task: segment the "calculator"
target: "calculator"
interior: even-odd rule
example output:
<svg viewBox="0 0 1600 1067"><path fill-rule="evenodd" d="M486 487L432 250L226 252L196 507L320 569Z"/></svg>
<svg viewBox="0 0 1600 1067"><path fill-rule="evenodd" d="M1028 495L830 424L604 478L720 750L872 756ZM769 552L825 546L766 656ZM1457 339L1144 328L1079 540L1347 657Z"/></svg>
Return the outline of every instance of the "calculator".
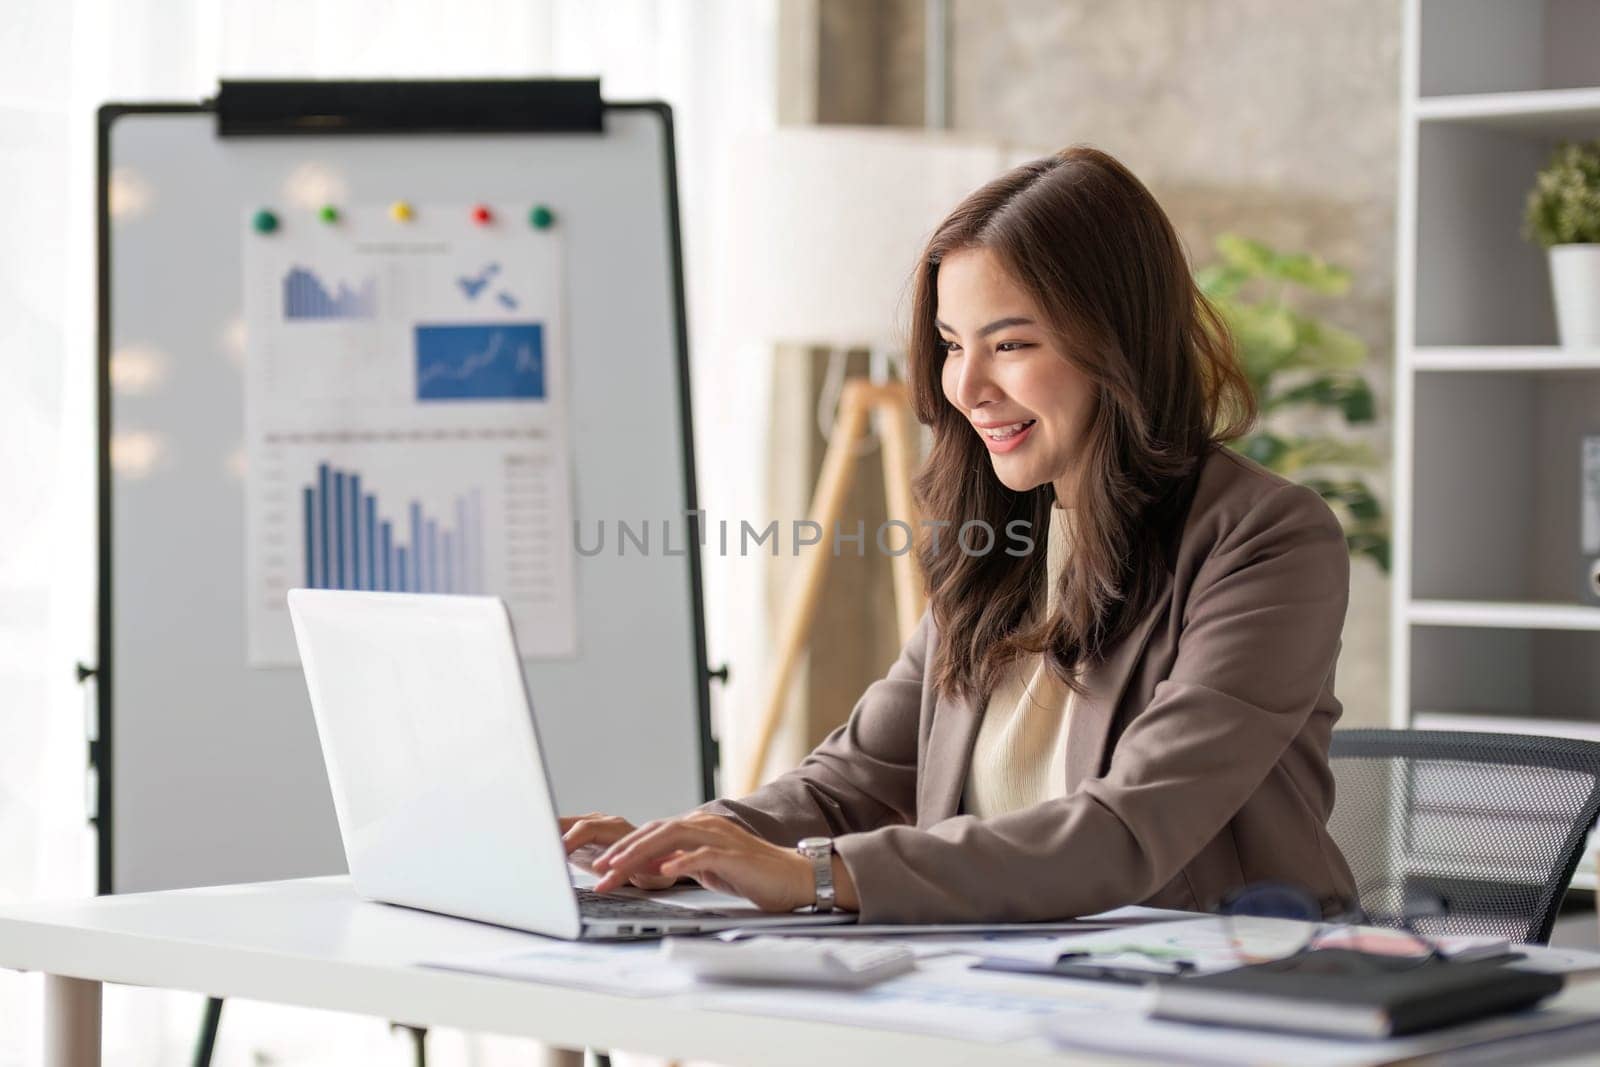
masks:
<svg viewBox="0 0 1600 1067"><path fill-rule="evenodd" d="M664 958L690 970L697 979L720 982L817 986L856 989L914 970L916 956L906 947L871 942L795 937L759 936L730 943L711 938L665 937L660 950Z"/></svg>

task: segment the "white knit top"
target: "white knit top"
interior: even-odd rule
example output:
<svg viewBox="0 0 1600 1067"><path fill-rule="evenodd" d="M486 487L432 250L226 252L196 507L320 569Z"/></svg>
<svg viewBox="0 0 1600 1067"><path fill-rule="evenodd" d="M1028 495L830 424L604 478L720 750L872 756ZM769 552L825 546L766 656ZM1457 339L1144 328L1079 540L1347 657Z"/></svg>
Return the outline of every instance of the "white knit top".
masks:
<svg viewBox="0 0 1600 1067"><path fill-rule="evenodd" d="M964 812L986 819L1066 795L1065 762L1067 730L1075 694L1052 674L1039 654L1014 663L998 683L986 707L976 740L964 794ZM1053 507L1046 554L1048 589L1053 590L1064 564L1070 540L1072 510Z"/></svg>

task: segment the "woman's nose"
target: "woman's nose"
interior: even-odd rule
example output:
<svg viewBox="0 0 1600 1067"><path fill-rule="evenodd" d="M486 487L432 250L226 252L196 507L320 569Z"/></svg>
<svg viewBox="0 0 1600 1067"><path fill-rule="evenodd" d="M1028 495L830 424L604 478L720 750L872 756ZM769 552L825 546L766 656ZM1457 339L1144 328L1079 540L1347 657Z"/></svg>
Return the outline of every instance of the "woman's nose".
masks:
<svg viewBox="0 0 1600 1067"><path fill-rule="evenodd" d="M1001 393L989 372L987 361L979 357L969 357L963 360L956 383L954 399L959 407L970 412L986 402L999 398Z"/></svg>

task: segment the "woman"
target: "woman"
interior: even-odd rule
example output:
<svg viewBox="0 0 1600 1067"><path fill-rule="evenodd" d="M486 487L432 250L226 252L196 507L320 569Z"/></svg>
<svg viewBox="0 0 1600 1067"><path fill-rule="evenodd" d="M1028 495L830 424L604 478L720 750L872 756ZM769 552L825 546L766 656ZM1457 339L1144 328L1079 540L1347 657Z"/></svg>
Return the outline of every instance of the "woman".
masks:
<svg viewBox="0 0 1600 1067"><path fill-rule="evenodd" d="M662 886L684 876L782 911L814 903L824 874L792 847L803 837L830 838L836 903L870 922L1058 920L1134 903L1209 911L1231 890L1259 880L1297 883L1333 907L1354 895L1350 871L1325 826L1334 799L1327 749L1341 706L1332 691L1348 592L1348 555L1340 525L1321 498L1222 447L1252 424L1256 411L1224 326L1195 286L1174 228L1144 186L1111 156L1079 145L1015 169L968 196L934 232L916 276L908 362L917 417L933 429L932 451L915 484L926 529L945 532L918 545L931 605L887 676L869 686L849 718L798 767L752 795L639 827L603 814L562 820L568 851L598 845L599 890ZM1019 552L1005 534L1018 519L1046 535ZM952 536L977 520L997 533L984 553L982 532Z"/></svg>

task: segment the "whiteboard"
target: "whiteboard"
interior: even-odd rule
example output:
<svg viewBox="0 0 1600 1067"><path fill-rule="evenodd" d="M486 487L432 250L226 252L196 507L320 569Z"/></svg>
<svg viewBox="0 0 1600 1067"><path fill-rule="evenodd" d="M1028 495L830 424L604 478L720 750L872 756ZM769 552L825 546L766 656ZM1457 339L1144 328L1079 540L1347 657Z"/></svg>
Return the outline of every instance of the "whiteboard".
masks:
<svg viewBox="0 0 1600 1067"><path fill-rule="evenodd" d="M576 558L577 657L525 660L525 672L561 811L607 810L637 820L681 811L711 796L713 762L697 540L686 343L670 111L660 104L606 104L601 133L505 133L220 137L209 105L108 105L100 113L100 655L96 761L101 892L126 892L343 872L346 868L305 686L298 667L250 668L246 655L244 366L240 347L242 219L259 204L282 204L294 183L321 182L348 203L541 202L553 208L563 237L573 513L583 541L592 547L605 520L605 551ZM674 522L673 555L662 552L617 551L616 521Z"/></svg>

